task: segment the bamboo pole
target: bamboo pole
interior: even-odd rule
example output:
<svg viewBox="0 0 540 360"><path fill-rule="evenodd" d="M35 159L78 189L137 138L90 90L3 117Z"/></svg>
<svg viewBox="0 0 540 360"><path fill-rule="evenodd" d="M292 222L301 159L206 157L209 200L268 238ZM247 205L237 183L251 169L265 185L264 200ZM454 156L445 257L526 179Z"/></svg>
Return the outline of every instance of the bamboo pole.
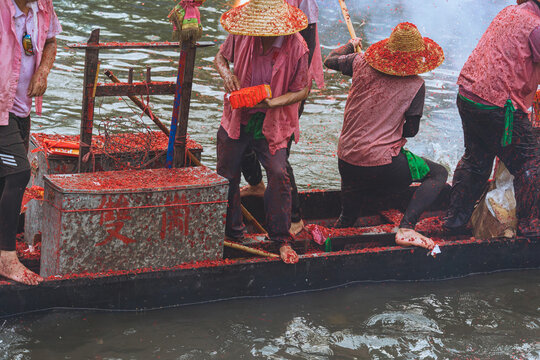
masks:
<svg viewBox="0 0 540 360"><path fill-rule="evenodd" d="M340 5L343 15L345 21L349 32L352 39L354 39L357 37L353 26L352 23L349 12L345 3L345 0L338 0L340 4ZM355 50L356 52L360 52L361 50L359 46L357 46Z"/></svg>
<svg viewBox="0 0 540 360"><path fill-rule="evenodd" d="M250 247L239 244L225 240L224 242L224 246L238 250L243 251L248 253L265 257L274 258L280 258L280 256L276 254L269 252L252 248Z"/></svg>
<svg viewBox="0 0 540 360"><path fill-rule="evenodd" d="M156 125L169 137L169 131L155 114L153 114L152 110L146 106L137 98L133 96L128 96L145 114L149 116ZM267 232L264 228L246 208L241 204L241 209L243 214L249 222L251 222L253 225L260 233L267 234ZM191 161L197 166L202 166L202 164L193 154L189 149L186 149L186 153ZM109 69L104 73L114 82L120 82L113 73Z"/></svg>

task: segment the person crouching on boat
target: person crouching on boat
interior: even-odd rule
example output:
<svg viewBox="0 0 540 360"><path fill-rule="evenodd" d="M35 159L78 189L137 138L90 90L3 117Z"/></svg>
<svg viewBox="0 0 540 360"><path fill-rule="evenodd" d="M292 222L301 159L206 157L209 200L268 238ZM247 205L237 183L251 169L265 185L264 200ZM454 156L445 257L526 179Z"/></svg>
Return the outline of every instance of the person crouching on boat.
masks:
<svg viewBox="0 0 540 360"><path fill-rule="evenodd" d="M30 115L33 97L35 99L36 113L41 114L41 97L47 88L47 78L56 57L56 35L60 33L61 27L50 0L31 1L27 0L4 0L0 6L0 55L0 192L0 275L24 284L35 285L43 280L40 276L30 271L20 263L16 253L16 235L23 194L30 177L30 165L27 157L27 153L30 130Z"/></svg>
<svg viewBox="0 0 540 360"><path fill-rule="evenodd" d="M509 6L502 10L491 23L465 64L458 79L459 90L457 104L462 121L464 135L465 151L454 173L451 192L450 205L444 225L449 231L456 232L466 227L474 208L475 204L482 194L491 172L495 155L500 158L514 178L514 187L516 199L516 213L518 220L518 234L531 237L540 236L540 150L539 143L528 117L528 112L532 105L534 97L540 81L540 2L536 0L523 1L519 0L517 5Z"/></svg>
<svg viewBox="0 0 540 360"><path fill-rule="evenodd" d="M368 199L375 195L407 190L413 181L421 183L413 195L402 219L396 234L396 243L400 245L414 245L431 249L435 246L433 240L416 232L415 226L421 215L436 199L446 182L448 173L444 167L427 159L421 158L404 149L406 138L417 134L423 111L425 92L425 82L418 74L433 70L443 62L444 56L442 48L429 38L422 38L415 25L408 23L400 23L393 30L390 38L371 45L365 53L355 53L355 48L361 44L359 37L331 52L325 61L327 67L353 77L345 109L343 126L338 145L338 166L341 177L342 211L335 228L353 227L361 208L369 204Z"/></svg>
<svg viewBox="0 0 540 360"><path fill-rule="evenodd" d="M281 257L285 263L296 263L299 258L289 244L292 238L289 232L291 221L291 196L290 181L286 168L288 140L294 135L295 141L299 139L298 107L300 102L306 99L309 91L308 78L308 47L298 32L307 27L307 17L298 9L281 0L252 0L246 4L227 11L221 18L221 24L230 34L221 46L214 63L224 82L225 89L228 93L256 85L267 84L271 86L272 98L268 98L251 108L232 109L229 101L225 99L222 120L217 136L217 172L229 180L228 206L225 233L228 238L239 241L243 239L244 226L242 218L239 187L243 154L248 146L255 150L257 157L267 171L268 184L265 194L266 225L270 239L279 243ZM234 71L230 70L229 63L234 63Z"/></svg>

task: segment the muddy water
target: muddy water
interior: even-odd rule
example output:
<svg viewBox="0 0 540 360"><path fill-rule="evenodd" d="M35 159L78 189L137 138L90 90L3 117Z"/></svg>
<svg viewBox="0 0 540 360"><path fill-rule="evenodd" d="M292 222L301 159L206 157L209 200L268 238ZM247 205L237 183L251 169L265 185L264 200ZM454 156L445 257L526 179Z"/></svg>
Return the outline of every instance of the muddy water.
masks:
<svg viewBox="0 0 540 360"><path fill-rule="evenodd" d="M340 359L391 358L420 359L495 358L540 359L540 271L506 273L433 283L360 284L346 288L273 299L252 299L141 313L103 313L83 310L30 315L0 321L0 359L239 359L243 358L296 359ZM409 148L419 154L441 162L450 169L454 168L462 150L462 137L459 117L455 108L456 78L463 63L496 12L513 1L493 0L476 1L402 0L382 1L357 0L347 2L358 32L367 45L388 36L393 26L402 21L415 22L423 34L441 43L447 58L440 68L424 76L427 86L426 108L419 135L410 141ZM43 117L33 117L33 130L65 134L78 134L82 94L83 52L66 49L66 43L85 42L93 28L100 26L102 41L169 41L170 30L165 17L173 1L86 0L80 1L54 0L55 7L64 27L55 68L50 76ZM326 72L327 89L312 91L301 121L301 141L293 147L291 158L300 188L338 188L339 181L335 151L350 80L331 72ZM205 28L204 40L214 42L217 46L199 50L189 126L189 133L204 146L203 162L215 167L215 137L219 124L223 92L220 80L211 63L219 45L227 36L219 26L219 16L227 6L225 1L208 0L202 9ZM133 67L137 78L142 79L147 64L153 68L153 80L173 80L178 54L174 51L134 50L101 52L102 69L111 69L121 79L127 79L127 68ZM141 120L151 125L127 99L108 98L97 100L96 115L98 122L116 122L121 129L132 129ZM321 0L320 36L324 55L349 38L336 1ZM153 98L149 99L154 112L166 122L170 121L173 97Z"/></svg>

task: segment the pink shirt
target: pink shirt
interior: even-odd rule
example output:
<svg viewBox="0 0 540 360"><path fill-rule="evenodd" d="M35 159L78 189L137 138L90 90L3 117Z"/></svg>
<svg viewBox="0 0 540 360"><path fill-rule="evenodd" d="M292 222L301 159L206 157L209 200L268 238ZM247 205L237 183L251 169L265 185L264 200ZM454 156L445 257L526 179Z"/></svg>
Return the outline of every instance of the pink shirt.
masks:
<svg viewBox="0 0 540 360"><path fill-rule="evenodd" d="M402 77L387 75L373 69L366 61L363 53L343 55L343 59L354 57L352 79L352 83L347 100L344 116L344 121L338 145L338 158L350 164L367 167L385 165L392 162L392 158L398 155L406 140L403 136L403 127L406 120L405 116L418 92L424 84L424 80L418 76L412 76Z"/></svg>
<svg viewBox="0 0 540 360"><path fill-rule="evenodd" d="M252 60L252 73L251 86L254 86L264 84L270 85L272 77L272 71L275 60L283 44L284 37L280 36L274 42L272 47L268 50L266 54L263 51L262 43L259 38L255 42L255 47ZM267 109L251 109L247 112L251 114L258 112L266 113ZM243 125L247 125L247 119L243 119Z"/></svg>
<svg viewBox="0 0 540 360"><path fill-rule="evenodd" d="M290 92L300 91L308 85L308 50L305 42L300 35L298 33L283 37L283 43L274 60L270 84L273 97L277 97ZM299 138L298 103L267 110L263 126L263 133L269 144L269 149L272 155L279 149L287 147L288 140L293 133L297 142ZM229 62L234 64L234 73L238 78L242 88L252 86L253 69L252 65L254 54L261 39L257 37L234 35L229 35L224 44L221 45L220 52ZM229 101L225 98L221 125L232 139L238 139L240 135L240 126L249 115L249 111L245 109L232 109Z"/></svg>
<svg viewBox="0 0 540 360"><path fill-rule="evenodd" d="M520 109L525 112L530 108L540 80L540 63L535 61L534 52L538 44L534 39L540 25L540 9L534 2L530 1L519 5L508 6L499 13L492 22L469 57L462 70L457 82L460 87L460 92L471 100L503 107L508 99L511 99L516 109Z"/></svg>
<svg viewBox="0 0 540 360"><path fill-rule="evenodd" d="M9 114L14 105L21 70L22 56L22 37L17 36L14 18L16 11L16 7L12 1L8 0L2 0L4 5L0 8L0 51L0 126L8 124ZM34 71L39 67L45 42L49 33L51 21L51 17L56 17L51 0L37 0L37 35L32 38L35 54L35 67ZM36 112L39 116L41 112L42 99L39 97L35 99ZM62 30L57 20L52 22L57 26L56 30L50 30L54 33L58 33Z"/></svg>
<svg viewBox="0 0 540 360"><path fill-rule="evenodd" d="M36 69L36 56L31 56L25 55L24 50L21 45L21 65L19 79L13 106L10 112L20 117L25 117L29 115L31 111L32 99L26 95L30 81ZM33 21L37 19L35 15L40 11L37 2L29 3L30 9L27 16L19 9L14 0L12 0L15 7L15 13L14 18L16 34L17 38L22 39L25 33L31 36L31 39L35 39L37 35L37 22ZM60 25L56 16L51 16L50 21L47 39L51 39L60 33Z"/></svg>

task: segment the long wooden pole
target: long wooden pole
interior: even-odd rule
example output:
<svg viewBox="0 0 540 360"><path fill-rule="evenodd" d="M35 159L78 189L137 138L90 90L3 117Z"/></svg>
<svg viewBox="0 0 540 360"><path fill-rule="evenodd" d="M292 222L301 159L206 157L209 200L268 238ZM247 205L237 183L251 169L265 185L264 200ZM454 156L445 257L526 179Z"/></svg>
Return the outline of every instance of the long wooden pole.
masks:
<svg viewBox="0 0 540 360"><path fill-rule="evenodd" d="M155 124L169 137L170 132L157 116L153 113L151 109L143 104L139 99L133 96L128 96L146 115L150 117ZM264 228L250 212L241 204L241 209L243 214L249 222L251 222L253 225L260 233L267 234L267 232ZM197 166L202 166L202 164L193 153L186 148L186 153L191 161ZM113 73L109 69L104 73L114 82L120 82Z"/></svg>
<svg viewBox="0 0 540 360"><path fill-rule="evenodd" d="M343 15L345 21L349 32L352 39L353 39L357 37L351 20L350 15L344 0L338 0L340 4L340 5ZM357 46L355 50L357 51L355 52L360 52L361 50L359 46Z"/></svg>
<svg viewBox="0 0 540 360"><path fill-rule="evenodd" d="M280 256L276 254L262 250L254 249L250 247L239 244L225 240L224 242L224 246L256 255L273 258L279 258Z"/></svg>

